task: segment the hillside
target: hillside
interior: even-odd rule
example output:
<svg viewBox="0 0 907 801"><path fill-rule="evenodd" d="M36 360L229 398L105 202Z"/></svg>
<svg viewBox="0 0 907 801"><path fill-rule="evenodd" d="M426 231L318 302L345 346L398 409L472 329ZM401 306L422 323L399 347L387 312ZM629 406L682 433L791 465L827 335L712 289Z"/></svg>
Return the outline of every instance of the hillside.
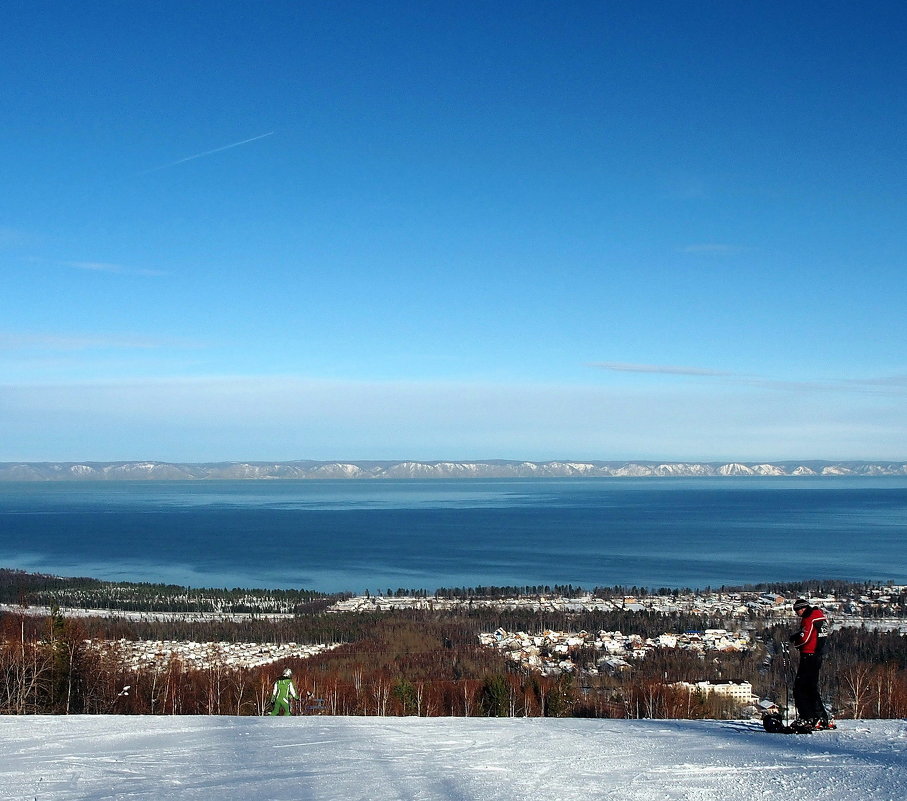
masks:
<svg viewBox="0 0 907 801"><path fill-rule="evenodd" d="M902 721L844 721L838 731L799 736L766 734L758 724L741 722L518 719L144 717L0 717L0 797L60 801L110 798L153 799L171 797L195 801L276 801L283 799L328 801L418 799L425 801L521 801L532 799L649 801L653 799L821 799L825 801L899 801L907 796L907 725Z"/></svg>

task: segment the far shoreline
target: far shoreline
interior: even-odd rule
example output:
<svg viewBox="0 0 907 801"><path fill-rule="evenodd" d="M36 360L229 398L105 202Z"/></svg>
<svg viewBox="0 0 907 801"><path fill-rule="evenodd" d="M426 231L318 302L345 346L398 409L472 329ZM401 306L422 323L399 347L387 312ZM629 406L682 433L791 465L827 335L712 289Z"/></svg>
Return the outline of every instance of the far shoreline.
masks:
<svg viewBox="0 0 907 801"><path fill-rule="evenodd" d="M530 461L493 459L476 461L412 460L393 461L383 460L320 461L310 460L279 461L176 462L154 461L96 461L0 462L0 483L17 483L59 481L79 482L102 481L201 481L224 480L402 480L453 479L472 480L549 478L554 479L585 478L857 478L907 477L907 461L811 460L746 461L564 460Z"/></svg>

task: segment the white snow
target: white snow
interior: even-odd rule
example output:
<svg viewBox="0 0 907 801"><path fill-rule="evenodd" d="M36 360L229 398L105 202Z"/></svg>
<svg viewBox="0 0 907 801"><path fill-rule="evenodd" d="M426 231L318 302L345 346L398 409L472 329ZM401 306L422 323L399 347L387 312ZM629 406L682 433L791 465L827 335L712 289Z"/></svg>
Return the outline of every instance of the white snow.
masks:
<svg viewBox="0 0 907 801"><path fill-rule="evenodd" d="M54 801L117 799L162 799L237 801L349 801L356 799L439 801L593 801L597 799L692 801L818 799L825 801L903 801L907 796L907 727L904 721L841 721L839 730L806 735L769 735L756 722L631 720L307 717L301 718L8 716L0 718L0 798Z"/></svg>

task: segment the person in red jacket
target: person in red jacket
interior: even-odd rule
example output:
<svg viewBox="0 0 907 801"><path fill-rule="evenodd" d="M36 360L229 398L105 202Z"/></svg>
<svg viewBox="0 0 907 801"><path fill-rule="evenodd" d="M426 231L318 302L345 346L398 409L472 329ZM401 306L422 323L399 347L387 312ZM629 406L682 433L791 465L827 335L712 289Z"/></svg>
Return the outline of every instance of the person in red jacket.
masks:
<svg viewBox="0 0 907 801"><path fill-rule="evenodd" d="M800 630L790 636L791 643L799 650L799 661L794 686L794 699L798 716L792 725L796 729L831 728L826 709L819 693L818 684L824 646L827 636L827 620L822 610L809 604L805 599L800 598L795 601L793 608L801 622Z"/></svg>

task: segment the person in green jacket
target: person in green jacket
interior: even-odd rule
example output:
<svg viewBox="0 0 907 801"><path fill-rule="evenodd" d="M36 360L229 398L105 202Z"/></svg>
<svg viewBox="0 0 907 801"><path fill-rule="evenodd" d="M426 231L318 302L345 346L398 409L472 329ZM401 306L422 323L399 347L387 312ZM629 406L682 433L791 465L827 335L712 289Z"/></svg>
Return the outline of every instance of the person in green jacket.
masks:
<svg viewBox="0 0 907 801"><path fill-rule="evenodd" d="M292 671L288 668L283 673L282 677L278 679L274 684L271 697L272 707L269 715L292 715L291 702L298 699L298 694L292 679Z"/></svg>

